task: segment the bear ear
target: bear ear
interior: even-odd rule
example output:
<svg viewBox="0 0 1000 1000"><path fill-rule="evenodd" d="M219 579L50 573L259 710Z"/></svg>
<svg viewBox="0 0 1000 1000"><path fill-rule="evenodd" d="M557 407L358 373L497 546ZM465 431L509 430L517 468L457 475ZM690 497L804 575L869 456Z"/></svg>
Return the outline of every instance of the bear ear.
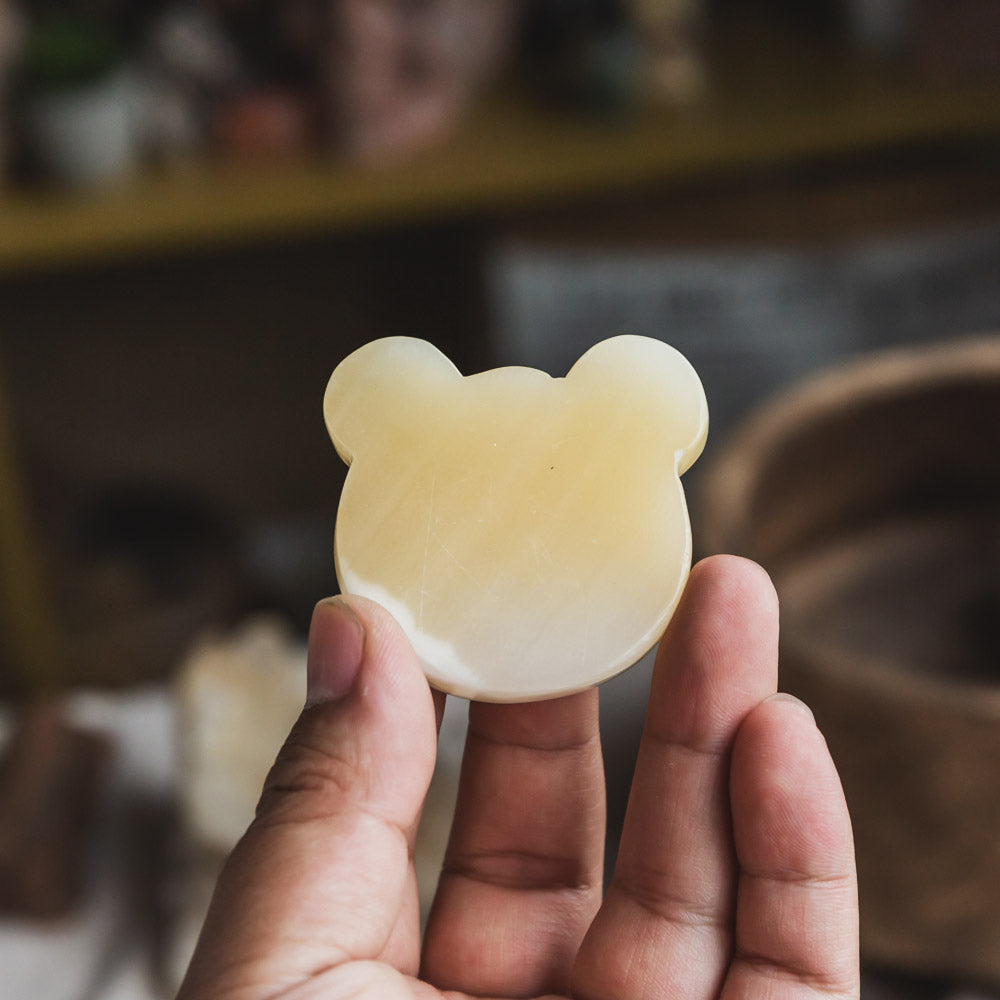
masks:
<svg viewBox="0 0 1000 1000"><path fill-rule="evenodd" d="M706 441L708 428L708 406L703 386L694 368L680 352L662 341L648 337L623 335L600 342L588 350L570 370L567 379L586 381L611 414L624 398L648 399L650 403L649 419L661 422L670 435L669 445L678 457L678 472L683 473L700 455Z"/></svg>
<svg viewBox="0 0 1000 1000"><path fill-rule="evenodd" d="M390 337L371 342L352 353L337 366L329 380L324 399L324 417L329 434L339 454L349 464L357 452L390 439L395 433L413 429L414 422L427 401L437 396L447 382L461 376L453 364L436 348L424 340L406 337Z"/></svg>

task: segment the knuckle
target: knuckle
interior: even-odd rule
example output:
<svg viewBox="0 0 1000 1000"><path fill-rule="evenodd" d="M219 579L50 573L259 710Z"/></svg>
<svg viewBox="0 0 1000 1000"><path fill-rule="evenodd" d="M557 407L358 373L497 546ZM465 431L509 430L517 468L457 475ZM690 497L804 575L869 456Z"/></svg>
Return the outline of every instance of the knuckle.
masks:
<svg viewBox="0 0 1000 1000"><path fill-rule="evenodd" d="M278 755L265 780L256 812L256 823L267 825L306 821L341 812L358 799L364 780L361 764L356 758L343 752L343 748L331 745L311 734L302 725L296 725Z"/></svg>
<svg viewBox="0 0 1000 1000"><path fill-rule="evenodd" d="M719 899L708 898L702 890L686 884L672 873L643 865L621 866L614 879L615 888L622 893L636 905L656 919L681 926L718 928L727 924L727 914Z"/></svg>
<svg viewBox="0 0 1000 1000"><path fill-rule="evenodd" d="M576 857L519 850L495 850L461 854L451 851L446 854L443 871L450 875L504 889L517 891L590 892L594 886L582 860Z"/></svg>

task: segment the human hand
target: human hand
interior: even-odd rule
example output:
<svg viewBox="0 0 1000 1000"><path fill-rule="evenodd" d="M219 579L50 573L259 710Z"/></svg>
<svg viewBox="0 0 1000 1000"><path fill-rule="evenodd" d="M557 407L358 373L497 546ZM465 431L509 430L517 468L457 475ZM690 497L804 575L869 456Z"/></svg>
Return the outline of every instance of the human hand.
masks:
<svg viewBox="0 0 1000 1000"><path fill-rule="evenodd" d="M380 607L355 597L321 602L314 615L309 647L309 699L265 785L256 820L234 851L222 875L179 1000L387 1000L480 997L571 997L588 1000L682 997L686 1000L800 1000L807 997L858 998L857 892L850 824L838 777L812 715L799 702L777 695L777 600L763 570L740 558L714 557L696 565L657 656L647 716L614 878L603 894L604 792L596 690L531 705L471 704L469 733L453 830L437 895L421 949L413 844L435 757L435 727L444 699L432 694L400 629Z"/></svg>

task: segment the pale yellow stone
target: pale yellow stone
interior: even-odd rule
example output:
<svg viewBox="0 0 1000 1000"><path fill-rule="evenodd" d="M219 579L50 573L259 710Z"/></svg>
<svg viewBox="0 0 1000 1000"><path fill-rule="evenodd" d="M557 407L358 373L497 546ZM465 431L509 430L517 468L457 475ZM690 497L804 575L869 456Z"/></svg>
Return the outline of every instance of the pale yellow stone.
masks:
<svg viewBox="0 0 1000 1000"><path fill-rule="evenodd" d="M626 336L603 341L584 354L564 379L523 367L501 368L465 377L429 342L403 337L375 341L354 352L333 371L324 402L326 424L339 454L350 465L337 518L334 561L342 590L380 601L402 624L434 686L472 699L523 702L588 688L632 665L659 640L680 597L691 563L691 533L680 476L702 452L709 422L704 392L694 369L676 350L655 339Z"/></svg>

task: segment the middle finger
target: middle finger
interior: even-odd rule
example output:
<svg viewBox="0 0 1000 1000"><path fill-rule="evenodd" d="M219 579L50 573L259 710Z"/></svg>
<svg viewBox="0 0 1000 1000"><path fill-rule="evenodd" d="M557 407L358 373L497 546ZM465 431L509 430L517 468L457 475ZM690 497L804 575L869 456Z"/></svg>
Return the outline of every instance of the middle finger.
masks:
<svg viewBox="0 0 1000 1000"><path fill-rule="evenodd" d="M601 900L605 826L604 783L598 724L598 691L592 690L544 702L508 705L474 703L470 706L469 725L454 825L425 940L423 976L438 988L459 990L475 995L534 996L545 993L564 993L579 944Z"/></svg>

